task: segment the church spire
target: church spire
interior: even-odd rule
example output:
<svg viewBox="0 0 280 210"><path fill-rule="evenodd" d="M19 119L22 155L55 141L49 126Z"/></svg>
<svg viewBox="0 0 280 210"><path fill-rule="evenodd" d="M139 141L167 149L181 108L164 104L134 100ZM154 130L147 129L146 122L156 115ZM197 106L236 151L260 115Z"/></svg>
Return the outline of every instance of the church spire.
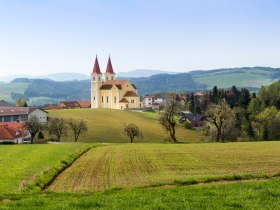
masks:
<svg viewBox="0 0 280 210"><path fill-rule="evenodd" d="M106 70L105 74L115 74L113 70L112 63L111 62L110 55L109 57Z"/></svg>
<svg viewBox="0 0 280 210"><path fill-rule="evenodd" d="M97 54L96 57L94 65L93 72L91 73L96 74L102 74L100 70L99 63L97 58Z"/></svg>

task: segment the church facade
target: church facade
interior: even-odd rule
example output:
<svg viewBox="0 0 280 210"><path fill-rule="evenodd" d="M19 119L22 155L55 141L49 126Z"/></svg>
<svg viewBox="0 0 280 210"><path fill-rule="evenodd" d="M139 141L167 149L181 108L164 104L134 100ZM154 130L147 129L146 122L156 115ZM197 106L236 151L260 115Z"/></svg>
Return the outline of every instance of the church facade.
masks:
<svg viewBox="0 0 280 210"><path fill-rule="evenodd" d="M111 61L110 57L109 57L105 74L101 73L97 57L96 57L92 73L91 74L91 108L107 108L124 110L125 109L134 109L141 108L142 106L140 98L137 94L137 89L135 85L126 80L116 80Z"/></svg>

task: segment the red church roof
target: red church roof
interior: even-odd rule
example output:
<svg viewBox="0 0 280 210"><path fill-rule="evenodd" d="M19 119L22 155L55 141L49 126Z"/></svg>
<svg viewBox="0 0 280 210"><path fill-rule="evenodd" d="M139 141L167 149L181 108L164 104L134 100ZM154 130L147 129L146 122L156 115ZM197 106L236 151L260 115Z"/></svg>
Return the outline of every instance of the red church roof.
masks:
<svg viewBox="0 0 280 210"><path fill-rule="evenodd" d="M105 74L115 74L113 70L112 63L111 62L110 55L109 57L106 70Z"/></svg>
<svg viewBox="0 0 280 210"><path fill-rule="evenodd" d="M93 73L96 74L102 74L100 70L99 63L96 55L95 63L94 64Z"/></svg>

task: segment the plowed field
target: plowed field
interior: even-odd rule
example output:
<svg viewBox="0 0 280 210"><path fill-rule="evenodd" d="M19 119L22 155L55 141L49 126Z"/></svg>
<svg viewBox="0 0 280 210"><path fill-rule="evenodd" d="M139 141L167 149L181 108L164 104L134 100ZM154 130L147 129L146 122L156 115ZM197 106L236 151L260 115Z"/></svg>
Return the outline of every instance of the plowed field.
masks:
<svg viewBox="0 0 280 210"><path fill-rule="evenodd" d="M74 164L59 175L49 188L52 191L98 191L114 187L125 187L149 185L153 185L165 183L171 183L176 180L181 181L192 179L201 180L213 177L220 177L232 175L239 175L274 174L280 172L280 142L253 142L251 143L235 143L217 144L213 143L197 144L122 144L109 145L92 149L77 160Z"/></svg>

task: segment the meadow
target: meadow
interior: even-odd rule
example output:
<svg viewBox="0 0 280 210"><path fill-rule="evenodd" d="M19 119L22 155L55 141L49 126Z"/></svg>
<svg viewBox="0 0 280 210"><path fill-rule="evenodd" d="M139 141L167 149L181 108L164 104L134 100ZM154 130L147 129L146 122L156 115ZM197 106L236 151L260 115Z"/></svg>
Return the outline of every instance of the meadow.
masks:
<svg viewBox="0 0 280 210"><path fill-rule="evenodd" d="M70 167L61 173L50 186L47 190L59 192L70 192L101 191L113 188L124 188L144 186L157 186L200 183L223 180L265 178L279 175L280 155L280 142L249 142L245 143L229 143L223 144L215 143L193 144L112 144L102 147L94 148L82 156Z"/></svg>
<svg viewBox="0 0 280 210"><path fill-rule="evenodd" d="M22 209L26 210L41 209L109 209L114 210L125 209L150 209L154 210L163 209L214 209L238 209L251 210L269 209L274 210L279 209L280 203L280 178L265 181L243 182L192 186L143 188L136 188L125 190L115 189L102 192L82 193L61 193L45 192L34 194L12 195L0 196L0 209Z"/></svg>
<svg viewBox="0 0 280 210"><path fill-rule="evenodd" d="M59 170L69 163L73 161L75 157L85 150L91 147L91 146L84 144L64 144L60 145L56 144L49 144L47 145L0 145L0 169L1 175L0 190L0 194L9 193L16 193L24 191L28 188L39 188L43 185L47 183L57 172Z"/></svg>
<svg viewBox="0 0 280 210"><path fill-rule="evenodd" d="M86 121L88 125L89 129L86 135L80 138L84 142L130 142L127 136L123 135L123 127L125 123L134 123L139 127L143 134L143 138L136 138L134 142L162 142L168 138L168 134L158 122L154 119L156 114L157 113L148 114L149 116L139 114L139 113L131 111L124 111L108 109L64 109L60 110L54 110L49 112L49 117L61 117L67 119L71 118L76 119L82 119ZM202 135L200 131L187 130L179 126L176 132L176 136L180 142L194 142L205 141L206 137ZM62 138L62 141L74 141L71 135L67 137Z"/></svg>
<svg viewBox="0 0 280 210"><path fill-rule="evenodd" d="M271 84L271 81L267 78L269 78L269 72L257 70L245 71L234 70L236 71L229 71L214 73L205 74L201 75L193 76L194 81L199 84L206 84L209 89L211 89L216 85L220 88L228 88L232 86L232 84L236 85L238 87L258 87L265 86Z"/></svg>

